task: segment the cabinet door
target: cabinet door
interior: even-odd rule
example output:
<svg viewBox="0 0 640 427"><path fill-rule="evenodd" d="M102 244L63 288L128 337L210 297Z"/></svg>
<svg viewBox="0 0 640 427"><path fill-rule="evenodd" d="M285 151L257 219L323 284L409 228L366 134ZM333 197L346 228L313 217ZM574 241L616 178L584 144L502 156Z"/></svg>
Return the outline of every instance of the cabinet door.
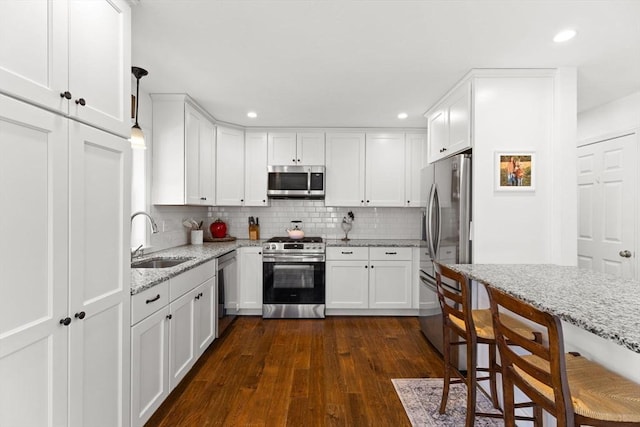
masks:
<svg viewBox="0 0 640 427"><path fill-rule="evenodd" d="M267 151L267 133L246 132L245 137L245 181L244 206L268 206L267 189Z"/></svg>
<svg viewBox="0 0 640 427"><path fill-rule="evenodd" d="M185 104L184 114L185 128L184 142L185 158L185 204L198 205L201 203L200 179L200 135L202 116L192 107L188 104Z"/></svg>
<svg viewBox="0 0 640 427"><path fill-rule="evenodd" d="M67 1L34 0L26 2L18 1L0 1L0 14L3 18L0 27L0 92L8 94L48 108L66 113L68 109L69 101L59 95L68 90L68 80Z"/></svg>
<svg viewBox="0 0 640 427"><path fill-rule="evenodd" d="M60 116L0 95L0 191L3 209L0 218L0 267L2 276L0 290L0 426L28 426L67 425L68 336L70 327L62 325L58 322L68 316L68 274L67 161L68 155L67 132L67 120ZM6 7L8 2L0 2L0 9Z"/></svg>
<svg viewBox="0 0 640 427"><path fill-rule="evenodd" d="M268 165L296 165L299 161L296 150L296 133L288 132L286 133L269 133L268 138Z"/></svg>
<svg viewBox="0 0 640 427"><path fill-rule="evenodd" d="M406 206L411 207L426 207L426 200L422 200L422 196L421 179L421 169L428 164L424 159L424 153L426 150L426 134L420 133L412 134L406 133L406 146L405 165L406 163L405 182Z"/></svg>
<svg viewBox="0 0 640 427"><path fill-rule="evenodd" d="M170 311L169 346L169 378L170 390L173 390L192 367L196 360L195 347L195 310L196 296L200 290L196 288L170 303L169 307Z"/></svg>
<svg viewBox="0 0 640 427"><path fill-rule="evenodd" d="M471 122L471 82L466 82L452 93L448 101L448 141L446 154L451 155L459 152L471 146L470 134Z"/></svg>
<svg viewBox="0 0 640 427"><path fill-rule="evenodd" d="M199 177L200 199L200 204L210 206L215 206L215 125L204 117L200 124L199 157Z"/></svg>
<svg viewBox="0 0 640 427"><path fill-rule="evenodd" d="M326 261L326 306L328 309L333 308L341 308L348 309L369 307L369 271L367 261Z"/></svg>
<svg viewBox="0 0 640 427"><path fill-rule="evenodd" d="M130 136L131 86L131 9L125 0L103 0L95 1L69 0L69 90L73 96L69 104L69 113L78 119L126 137ZM85 105L75 103L84 99Z"/></svg>
<svg viewBox="0 0 640 427"><path fill-rule="evenodd" d="M217 132L216 157L217 161L216 168L216 205L223 206L241 206L244 202L244 136L243 131L229 128L218 127Z"/></svg>
<svg viewBox="0 0 640 427"><path fill-rule="evenodd" d="M170 309L166 306L143 320L131 328L131 388L132 392L131 401L131 425L135 427L142 426L159 407L164 400L169 394L169 322L168 317Z"/></svg>
<svg viewBox="0 0 640 427"><path fill-rule="evenodd" d="M216 324L217 318L216 314L217 302L217 294L216 277L214 276L206 281L196 288L195 321L195 334L196 358L200 357L214 340L216 336Z"/></svg>
<svg viewBox="0 0 640 427"><path fill-rule="evenodd" d="M298 164L315 166L320 165L325 165L325 135L321 132L315 132L311 133L297 133L297 154Z"/></svg>
<svg viewBox="0 0 640 427"><path fill-rule="evenodd" d="M242 309L262 309L263 301L262 295L263 289L262 249L258 247L245 247L239 249L239 257L240 307Z"/></svg>
<svg viewBox="0 0 640 427"><path fill-rule="evenodd" d="M403 132L398 134L366 134L366 206L400 207L405 205L405 140Z"/></svg>
<svg viewBox="0 0 640 427"><path fill-rule="evenodd" d="M70 327L70 426L84 426L94 424L98 419L104 426L117 426L129 424L130 337L129 237L131 148L126 140L70 120L69 125L69 222L70 226L69 253L69 313L73 321Z"/></svg>
<svg viewBox="0 0 640 427"><path fill-rule="evenodd" d="M430 115L427 120L428 132L429 162L433 162L445 156L446 147L448 146L448 116L446 107L444 107L439 109Z"/></svg>
<svg viewBox="0 0 640 427"><path fill-rule="evenodd" d="M325 181L326 187L325 206L363 206L365 190L365 133L326 133L326 174Z"/></svg>
<svg viewBox="0 0 640 427"><path fill-rule="evenodd" d="M372 261L370 270L369 308L386 308L390 309L405 308L412 308L412 302L411 269L412 261Z"/></svg>

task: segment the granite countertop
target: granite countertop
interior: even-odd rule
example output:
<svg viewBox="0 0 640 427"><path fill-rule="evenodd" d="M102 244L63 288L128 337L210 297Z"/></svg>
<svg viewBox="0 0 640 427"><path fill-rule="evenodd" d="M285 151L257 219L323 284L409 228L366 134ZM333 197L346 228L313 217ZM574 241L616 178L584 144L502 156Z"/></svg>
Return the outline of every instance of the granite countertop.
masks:
<svg viewBox="0 0 640 427"><path fill-rule="evenodd" d="M565 321L601 337L615 342L635 352L640 354L640 283L576 267L552 265L528 265L446 264L451 268L477 281L502 290L545 311L555 314Z"/></svg>
<svg viewBox="0 0 640 427"><path fill-rule="evenodd" d="M421 247L425 242L418 239L350 239L349 241L345 241L338 239L325 239L326 247L349 247L347 246L356 247Z"/></svg>
<svg viewBox="0 0 640 427"><path fill-rule="evenodd" d="M131 268L131 295L137 294L143 291L186 271L240 247L249 246L262 246L263 240L237 240L232 242L216 243L205 242L203 245L186 245L167 249L146 255L135 260L137 262L159 257L168 258L181 258L186 257L194 259L185 262L173 267L165 268L143 268L141 269Z"/></svg>

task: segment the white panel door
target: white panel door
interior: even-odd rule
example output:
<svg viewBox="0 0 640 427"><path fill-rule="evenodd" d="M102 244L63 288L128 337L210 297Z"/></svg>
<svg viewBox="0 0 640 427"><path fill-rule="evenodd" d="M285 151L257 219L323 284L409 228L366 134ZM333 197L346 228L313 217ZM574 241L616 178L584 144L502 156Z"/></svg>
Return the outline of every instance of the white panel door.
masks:
<svg viewBox="0 0 640 427"><path fill-rule="evenodd" d="M199 177L200 201L202 205L212 206L215 205L215 125L204 117L200 124L199 157Z"/></svg>
<svg viewBox="0 0 640 427"><path fill-rule="evenodd" d="M325 206L363 206L365 202L364 196L365 192L365 133L326 133L326 172L325 183L326 187Z"/></svg>
<svg viewBox="0 0 640 427"><path fill-rule="evenodd" d="M69 0L69 90L72 95L69 110L70 115L104 129L110 130L126 137L130 136L131 76L131 12L126 0Z"/></svg>
<svg viewBox="0 0 640 427"><path fill-rule="evenodd" d="M195 332L196 358L200 357L216 337L217 305L217 282L215 276L206 281L196 288L195 321Z"/></svg>
<svg viewBox="0 0 640 427"><path fill-rule="evenodd" d="M426 207L426 197L424 200L422 197L421 178L421 171L423 167L427 166L425 159L424 152L426 152L426 134L422 133L407 133L405 137L406 139L406 145L405 162L406 166L405 177L405 188L406 202L405 206L412 207Z"/></svg>
<svg viewBox="0 0 640 427"><path fill-rule="evenodd" d="M184 114L185 126L184 144L185 156L185 203L191 205L197 205L201 204L200 174L200 126L203 119L199 113L192 107L188 104L185 104Z"/></svg>
<svg viewBox="0 0 640 427"><path fill-rule="evenodd" d="M129 233L131 149L127 140L72 121L69 124L69 220L70 228L69 251L69 313L73 321L70 327L70 426L102 425L107 426L126 426L129 422L130 334Z"/></svg>
<svg viewBox="0 0 640 427"><path fill-rule="evenodd" d="M67 126L68 120L54 114L0 95L0 204L2 211L0 218L0 269L2 277L0 287L0 426L50 426L67 425L67 359L69 326L60 325L60 320L68 317L68 278L67 163L68 159Z"/></svg>
<svg viewBox="0 0 640 427"><path fill-rule="evenodd" d="M198 293L198 289L194 289L170 303L169 374L170 391L174 389L195 363L196 358L195 351L195 298Z"/></svg>
<svg viewBox="0 0 640 427"><path fill-rule="evenodd" d="M262 132L247 132L245 135L245 179L244 206L268 206L267 189L267 181L268 177L267 172L267 134Z"/></svg>
<svg viewBox="0 0 640 427"><path fill-rule="evenodd" d="M268 138L268 165L294 165L298 164L298 161L296 149L296 133L290 132L284 133L269 133Z"/></svg>
<svg viewBox="0 0 640 427"><path fill-rule="evenodd" d="M169 336L169 308L166 306L143 320L131 328L131 369L132 383L131 425L135 427L142 426L159 407L164 400L169 394L169 346L168 342Z"/></svg>
<svg viewBox="0 0 640 427"><path fill-rule="evenodd" d="M67 113L69 101L59 95L68 90L67 0L34 0L32 1L0 1L0 15L3 19L0 28L0 91L52 109Z"/></svg>
<svg viewBox="0 0 640 427"><path fill-rule="evenodd" d="M297 133L297 157L299 165L310 165L312 166L325 165L325 136L323 132L311 132L307 133Z"/></svg>
<svg viewBox="0 0 640 427"><path fill-rule="evenodd" d="M260 247L244 247L239 249L239 291L240 289L239 303L241 309L262 309L263 301L263 276L262 251Z"/></svg>
<svg viewBox="0 0 640 427"><path fill-rule="evenodd" d="M241 206L244 202L244 166L245 162L244 143L244 131L229 128L217 127L216 157L217 161L216 168L216 205L223 206Z"/></svg>
<svg viewBox="0 0 640 427"><path fill-rule="evenodd" d="M411 269L412 261L372 261L369 274L370 287L369 294L369 308L412 308L412 302Z"/></svg>
<svg viewBox="0 0 640 427"><path fill-rule="evenodd" d="M636 240L635 233L637 193L637 134L632 134L584 146L578 148L578 200L579 204L578 251L578 266L588 268L626 278L636 278Z"/></svg>
<svg viewBox="0 0 640 427"><path fill-rule="evenodd" d="M400 207L405 206L405 138L403 133L392 134L366 134L366 206Z"/></svg>
<svg viewBox="0 0 640 427"><path fill-rule="evenodd" d="M326 261L326 307L329 309L346 309L369 308L369 269L367 260L359 260L355 261Z"/></svg>

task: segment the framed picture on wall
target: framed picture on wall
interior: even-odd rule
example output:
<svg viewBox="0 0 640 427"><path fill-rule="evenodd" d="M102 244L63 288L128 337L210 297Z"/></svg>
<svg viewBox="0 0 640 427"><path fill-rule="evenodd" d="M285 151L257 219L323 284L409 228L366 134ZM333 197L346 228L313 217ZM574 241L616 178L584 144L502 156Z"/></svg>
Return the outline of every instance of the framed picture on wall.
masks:
<svg viewBox="0 0 640 427"><path fill-rule="evenodd" d="M495 182L497 191L535 191L535 171L536 173L535 153L530 151L507 152L500 151L495 153Z"/></svg>

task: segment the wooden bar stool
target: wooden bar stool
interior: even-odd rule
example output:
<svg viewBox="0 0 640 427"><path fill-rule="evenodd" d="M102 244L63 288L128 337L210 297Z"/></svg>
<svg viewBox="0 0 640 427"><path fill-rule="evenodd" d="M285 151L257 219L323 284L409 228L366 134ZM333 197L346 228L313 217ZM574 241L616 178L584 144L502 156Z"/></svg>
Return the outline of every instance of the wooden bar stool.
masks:
<svg viewBox="0 0 640 427"><path fill-rule="evenodd" d="M575 353L565 354L561 321L557 316L540 310L495 288L488 287L496 337L503 367L503 380L505 423L507 427L515 427L514 412L514 385L530 398L533 403L546 410L556 418L558 427L589 425L594 426L640 426L640 385L606 369L602 366ZM505 309L537 324L547 335L548 343L542 344L524 339L504 321ZM506 345L507 341L513 341L531 354L518 355Z"/></svg>
<svg viewBox="0 0 640 427"><path fill-rule="evenodd" d="M470 280L465 276L452 270L444 265L434 262L436 277L438 297L442 311L444 344L443 348L444 364L444 382L442 398L439 413L445 414L450 384L465 383L467 387L467 409L465 423L466 427L473 427L476 416L503 418L502 414L477 412L476 408L477 386L477 381L489 380L491 398L494 407L500 409L497 396L496 374L500 372L501 368L496 359L497 350L490 309L472 310ZM466 345L466 377L451 362L451 350L453 346ZM542 336L523 323L513 320L510 324L519 333L523 340L528 341L540 340ZM488 344L489 358L489 367L477 367L477 344ZM477 378L477 372L488 372L487 376ZM533 421L532 417L518 417L518 419ZM452 341L452 333L459 337L458 341ZM541 417L541 411L537 411L533 417ZM459 378L451 379L452 374ZM519 406L532 406L524 404Z"/></svg>

